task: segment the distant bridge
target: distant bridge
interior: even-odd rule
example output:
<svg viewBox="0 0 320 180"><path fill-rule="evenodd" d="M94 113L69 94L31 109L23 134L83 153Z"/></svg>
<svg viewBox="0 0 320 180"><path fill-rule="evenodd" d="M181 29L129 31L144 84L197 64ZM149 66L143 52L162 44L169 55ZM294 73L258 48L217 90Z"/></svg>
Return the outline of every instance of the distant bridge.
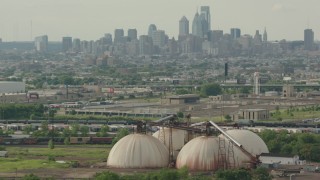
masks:
<svg viewBox="0 0 320 180"><path fill-rule="evenodd" d="M199 87L202 85L182 85L164 84L152 84L150 85L108 85L109 87L120 88L142 88L161 89L166 89L181 88L185 88L189 89ZM220 86L223 88L237 88L248 87L252 88L255 86L252 84L225 84L221 83ZM295 88L320 88L320 84L289 84L291 85ZM284 84L260 84L261 89L262 88L267 87L282 88Z"/></svg>

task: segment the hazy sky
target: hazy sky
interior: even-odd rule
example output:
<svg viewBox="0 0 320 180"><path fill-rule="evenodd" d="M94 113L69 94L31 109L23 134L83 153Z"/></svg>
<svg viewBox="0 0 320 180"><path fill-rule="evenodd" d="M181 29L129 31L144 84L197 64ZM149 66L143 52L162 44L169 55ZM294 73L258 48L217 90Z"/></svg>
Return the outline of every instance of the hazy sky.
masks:
<svg viewBox="0 0 320 180"><path fill-rule="evenodd" d="M113 33L115 28L123 28L126 34L128 28L136 28L138 31L138 35L146 34L149 24L154 23L160 29L165 30L169 37L173 36L177 37L178 31L178 22L184 14L190 22L190 33L193 18L198 6L206 5L210 6L212 25L212 29L219 29L229 33L231 27L237 27L241 29L243 34L254 34L256 29L262 31L266 27L268 32L269 40L279 40L283 39L294 40L303 40L303 30L308 27L313 29L315 33L315 38L319 40L320 28L320 0L0 0L0 37L5 41L10 41L31 40L31 37L47 34L49 37L49 41L60 41L63 36L70 36L80 38L84 40L95 40L107 33ZM33 27L31 32L31 22Z"/></svg>

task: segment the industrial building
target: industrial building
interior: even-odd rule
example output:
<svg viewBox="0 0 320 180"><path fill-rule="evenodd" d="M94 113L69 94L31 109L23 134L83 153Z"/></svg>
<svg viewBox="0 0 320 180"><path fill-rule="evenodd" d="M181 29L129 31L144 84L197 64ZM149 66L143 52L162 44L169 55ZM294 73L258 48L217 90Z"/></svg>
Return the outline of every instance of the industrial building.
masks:
<svg viewBox="0 0 320 180"><path fill-rule="evenodd" d="M25 88L26 86L24 82L12 81L0 81L0 93L23 93L25 92Z"/></svg>
<svg viewBox="0 0 320 180"><path fill-rule="evenodd" d="M240 109L238 113L232 114L232 116L231 117L233 121L238 121L239 119L254 120L254 121L259 120L268 120L270 118L270 114L269 110L265 109Z"/></svg>
<svg viewBox="0 0 320 180"><path fill-rule="evenodd" d="M282 165L302 165L306 164L306 161L304 160L300 160L298 155L282 155L266 153L262 153L260 156L261 163L265 165L281 164Z"/></svg>
<svg viewBox="0 0 320 180"><path fill-rule="evenodd" d="M174 104L178 105L179 104L187 104L198 103L200 102L200 98L199 95L191 94L184 94L186 95L182 95L172 96L166 99L162 100L162 104L172 104L170 105Z"/></svg>
<svg viewBox="0 0 320 180"><path fill-rule="evenodd" d="M123 168L127 169L134 168L155 168L172 167L181 168L186 166L190 171L215 171L222 168L235 168L240 167L253 168L259 161L258 156L262 153L269 153L267 146L259 136L248 130L244 130L236 129L225 131L217 125L211 121L198 123L187 126L180 124L175 119L174 115L169 116L149 123L155 126L162 126L153 136L146 134L143 130L143 122L137 122L137 133L128 135L121 139L114 145L109 154L107 165L112 168ZM218 136L213 136L211 126L222 134ZM204 132L202 128L206 129Z"/></svg>

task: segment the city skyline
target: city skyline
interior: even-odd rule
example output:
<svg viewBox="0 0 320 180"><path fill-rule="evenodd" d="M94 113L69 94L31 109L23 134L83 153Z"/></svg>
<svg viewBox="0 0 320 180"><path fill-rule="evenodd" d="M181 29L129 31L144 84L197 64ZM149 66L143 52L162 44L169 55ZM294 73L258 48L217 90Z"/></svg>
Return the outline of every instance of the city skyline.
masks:
<svg viewBox="0 0 320 180"><path fill-rule="evenodd" d="M256 30L263 32L265 26L267 28L269 40L279 40L283 39L292 40L303 40L303 31L308 28L313 29L315 39L318 39L320 31L320 25L316 24L320 12L316 9L320 3L318 0L310 0L306 3L300 0L272 0L268 1L244 0L240 2L232 0L200 0L196 1L190 0L177 0L173 1L165 0L161 1L153 0L138 0L133 2L122 0L97 0L93 1L81 0L70 0L66 1L60 0L28 0L28 3L17 0L0 0L1 5L0 10L0 37L4 41L33 41L35 37L47 34L50 41L61 41L62 37L69 36L82 39L91 40L97 39L101 37L106 33L113 34L115 29L124 29L126 33L128 29L137 29L138 36L148 34L148 28L150 24L155 24L157 28L163 30L171 37L178 38L179 28L179 21L184 15L191 22L197 10L200 14L200 6L209 6L211 17L211 29L218 30L222 30L226 33L230 33L230 28L240 28L242 34L248 34L253 35ZM189 30L193 29L190 23Z"/></svg>

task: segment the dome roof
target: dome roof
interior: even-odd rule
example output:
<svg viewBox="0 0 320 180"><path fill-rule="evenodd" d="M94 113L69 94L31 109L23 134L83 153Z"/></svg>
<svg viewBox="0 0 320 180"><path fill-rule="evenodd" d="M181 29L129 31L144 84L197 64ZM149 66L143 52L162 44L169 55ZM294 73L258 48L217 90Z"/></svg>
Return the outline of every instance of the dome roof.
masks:
<svg viewBox="0 0 320 180"><path fill-rule="evenodd" d="M183 130L176 129L172 129L172 142L174 153L174 158L176 158L179 152L185 144L185 140L187 140L187 132ZM169 128L165 128L157 131L152 136L158 139L169 149L169 136L170 130Z"/></svg>
<svg viewBox="0 0 320 180"><path fill-rule="evenodd" d="M113 147L110 152L108 158L107 165L111 167L120 168L154 168L167 167L169 163L169 153L167 148L157 139L151 136L143 134L132 134L126 136L118 141Z"/></svg>
<svg viewBox="0 0 320 180"><path fill-rule="evenodd" d="M232 129L234 130L230 130L226 131L226 132L243 146L245 150L249 152L253 155L259 155L262 153L269 153L269 151L266 145L262 139L256 134L248 130ZM242 166L240 165L244 162L248 162L250 160L248 156L247 156L236 147L234 147L234 154L236 166ZM229 142L226 138L226 147L228 147L228 142ZM218 136L221 137L225 137L222 135Z"/></svg>
<svg viewBox="0 0 320 180"><path fill-rule="evenodd" d="M213 137L201 136L192 140L185 145L181 150L177 158L176 163L176 167L178 168L182 168L183 166L187 166L189 170L194 170L207 171L216 170L218 167L218 159L219 141L217 137Z"/></svg>

